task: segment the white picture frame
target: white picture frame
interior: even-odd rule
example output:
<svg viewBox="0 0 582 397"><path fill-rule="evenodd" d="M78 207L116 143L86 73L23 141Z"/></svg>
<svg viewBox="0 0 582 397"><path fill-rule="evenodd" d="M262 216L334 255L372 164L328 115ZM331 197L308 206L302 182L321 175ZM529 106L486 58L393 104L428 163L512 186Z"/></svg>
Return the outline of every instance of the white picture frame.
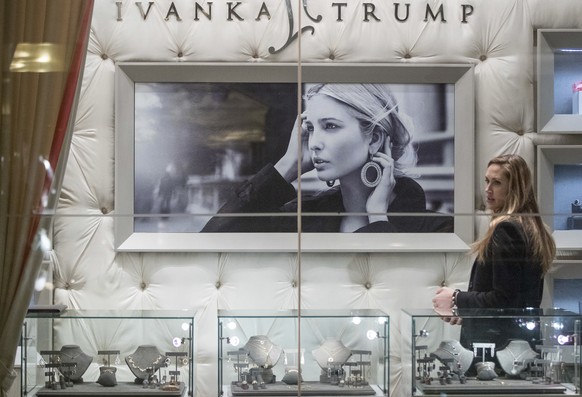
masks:
<svg viewBox="0 0 582 397"><path fill-rule="evenodd" d="M582 114L575 114L568 111L568 107L572 100L572 86L575 80L579 80L579 64L582 59L582 29L538 29L537 34L537 126L539 133L582 134Z"/></svg>
<svg viewBox="0 0 582 397"><path fill-rule="evenodd" d="M556 244L558 250L578 250L582 249L582 230L564 230L564 228L556 228L555 225L556 218L569 217L568 211L562 209L556 210L557 207L564 207L559 205L555 196L555 192L557 184L555 170L557 166L561 165L580 166L582 157L582 145L539 145L537 148L537 194L540 211L545 223L549 226L552 231ZM567 201L574 201L576 195L573 195L571 200L567 197L563 198ZM574 194L577 190L571 187L572 194ZM580 182L582 187L582 178Z"/></svg>
<svg viewBox="0 0 582 397"><path fill-rule="evenodd" d="M474 71L471 64L303 64L300 69L297 64L177 63L121 62L117 64L115 78L116 94L115 207L115 247L117 251L138 252L230 252L251 251L274 252L358 252L397 252L466 251L473 240L474 202L472 189L474 174ZM136 112L136 86L142 83L208 83L212 84L277 83L299 85L305 83L325 83L369 82L402 85L441 84L450 87L452 101L445 106L451 106L449 113L454 146L449 155L453 156L453 164L447 171L453 190L454 233L384 233L205 233L194 232L136 231L136 218L153 216L136 211L136 168L140 173L135 146L136 117ZM439 175L432 175L434 182L439 185ZM131 165L118 159L132 159ZM189 214L193 217L205 214Z"/></svg>

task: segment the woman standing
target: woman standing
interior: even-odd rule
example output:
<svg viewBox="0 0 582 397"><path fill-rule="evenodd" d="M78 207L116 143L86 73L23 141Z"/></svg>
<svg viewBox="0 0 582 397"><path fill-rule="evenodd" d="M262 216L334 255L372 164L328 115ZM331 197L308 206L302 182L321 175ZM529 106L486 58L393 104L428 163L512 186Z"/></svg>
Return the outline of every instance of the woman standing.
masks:
<svg viewBox="0 0 582 397"><path fill-rule="evenodd" d="M477 256L472 268L468 291L455 290L447 287L439 288L433 300L434 309L444 310L448 308L539 308L541 302L543 289L543 277L550 267L556 252L555 243L551 234L541 218L533 190L531 173L524 159L517 155L511 154L495 157L489 162L485 177L487 208L492 214L492 219L488 230L484 237L473 245L473 251Z"/></svg>
<svg viewBox="0 0 582 397"><path fill-rule="evenodd" d="M487 308L512 309L539 308L542 299L544 274L549 270L556 252L556 246L550 231L542 221L534 195L531 174L526 162L518 155L511 154L495 157L489 162L485 177L487 209L493 214L487 234L473 245L473 251L477 255L471 271L468 291L462 291L446 287L438 289L432 301L435 310L440 313L448 311L462 317L447 317L446 320L453 324L462 324L461 343L470 349L475 342L494 343L499 350L511 339L526 339L533 347L539 339L539 329L528 329L519 323L519 318L498 318L489 316L483 318L463 316L463 309ZM505 314L523 314L524 310L504 310ZM527 311L535 315L537 311Z"/></svg>

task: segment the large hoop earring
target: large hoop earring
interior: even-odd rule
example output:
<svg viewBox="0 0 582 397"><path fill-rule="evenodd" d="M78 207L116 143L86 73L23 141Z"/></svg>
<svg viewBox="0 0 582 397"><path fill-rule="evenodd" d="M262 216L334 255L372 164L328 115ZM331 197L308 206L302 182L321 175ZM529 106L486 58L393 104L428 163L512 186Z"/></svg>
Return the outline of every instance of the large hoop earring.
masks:
<svg viewBox="0 0 582 397"><path fill-rule="evenodd" d="M333 187L335 183L335 178L334 180L330 180L326 181L327 186L331 188L332 187Z"/></svg>
<svg viewBox="0 0 582 397"><path fill-rule="evenodd" d="M364 185L371 188L377 186L380 182L382 175L382 170L381 166L377 163L373 161L369 161L364 164L361 170L361 179Z"/></svg>

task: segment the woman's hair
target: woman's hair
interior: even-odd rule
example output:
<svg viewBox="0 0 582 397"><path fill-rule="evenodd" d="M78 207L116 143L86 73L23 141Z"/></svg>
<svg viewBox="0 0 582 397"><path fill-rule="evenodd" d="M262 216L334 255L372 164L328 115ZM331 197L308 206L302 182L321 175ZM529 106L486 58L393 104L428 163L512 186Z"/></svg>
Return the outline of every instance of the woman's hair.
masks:
<svg viewBox="0 0 582 397"><path fill-rule="evenodd" d="M328 96L346 105L349 112L359 121L363 135L370 135L375 131L380 132L385 138L389 136L392 147L390 155L394 159L395 175L404 175L406 168L416 165L417 157L412 144L412 138L409 126L405 116L399 112L398 104L388 85L384 84L317 84L310 87L305 95L305 101L318 94Z"/></svg>
<svg viewBox="0 0 582 397"><path fill-rule="evenodd" d="M476 252L479 260L483 261L487 254L487 250L495 227L502 221L510 220L520 222L529 241L529 245L533 250L533 257L539 260L544 274L548 271L555 256L556 248L554 240L549 230L541 218L538 205L534 195L531 173L524 159L517 154L499 155L490 160L487 167L495 164L500 166L508 180L508 191L502 208L495 212L488 231L484 237L473 245L473 252Z"/></svg>

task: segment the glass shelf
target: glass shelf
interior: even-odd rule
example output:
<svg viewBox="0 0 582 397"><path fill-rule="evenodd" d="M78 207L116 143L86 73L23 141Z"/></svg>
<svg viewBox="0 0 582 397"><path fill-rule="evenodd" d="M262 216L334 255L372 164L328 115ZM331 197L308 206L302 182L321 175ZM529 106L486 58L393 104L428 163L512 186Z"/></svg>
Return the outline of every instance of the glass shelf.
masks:
<svg viewBox="0 0 582 397"><path fill-rule="evenodd" d="M387 396L389 388L389 318L384 312L376 310L346 311L303 310L300 317L297 310L285 311L218 311L218 355L219 359L218 386L220 396L255 396L260 395L295 396L299 391L303 396L340 395L364 395Z"/></svg>
<svg viewBox="0 0 582 397"><path fill-rule="evenodd" d="M48 396L105 395L110 396L161 395L194 396L193 351L194 312L187 310L180 311L136 310L125 311L119 310L65 310L61 312L49 310L29 311L23 324L21 356L22 369L21 376L22 396ZM97 339L97 331L103 335Z"/></svg>
<svg viewBox="0 0 582 397"><path fill-rule="evenodd" d="M461 325L454 325L449 321L453 314L441 315L430 309L403 310L402 335L410 336L410 342L404 344L403 357L403 367L404 375L410 383L413 395L505 395L518 394L532 396L554 394L580 395L580 342L582 323L582 315L560 309L462 309L456 314L461 320Z"/></svg>

